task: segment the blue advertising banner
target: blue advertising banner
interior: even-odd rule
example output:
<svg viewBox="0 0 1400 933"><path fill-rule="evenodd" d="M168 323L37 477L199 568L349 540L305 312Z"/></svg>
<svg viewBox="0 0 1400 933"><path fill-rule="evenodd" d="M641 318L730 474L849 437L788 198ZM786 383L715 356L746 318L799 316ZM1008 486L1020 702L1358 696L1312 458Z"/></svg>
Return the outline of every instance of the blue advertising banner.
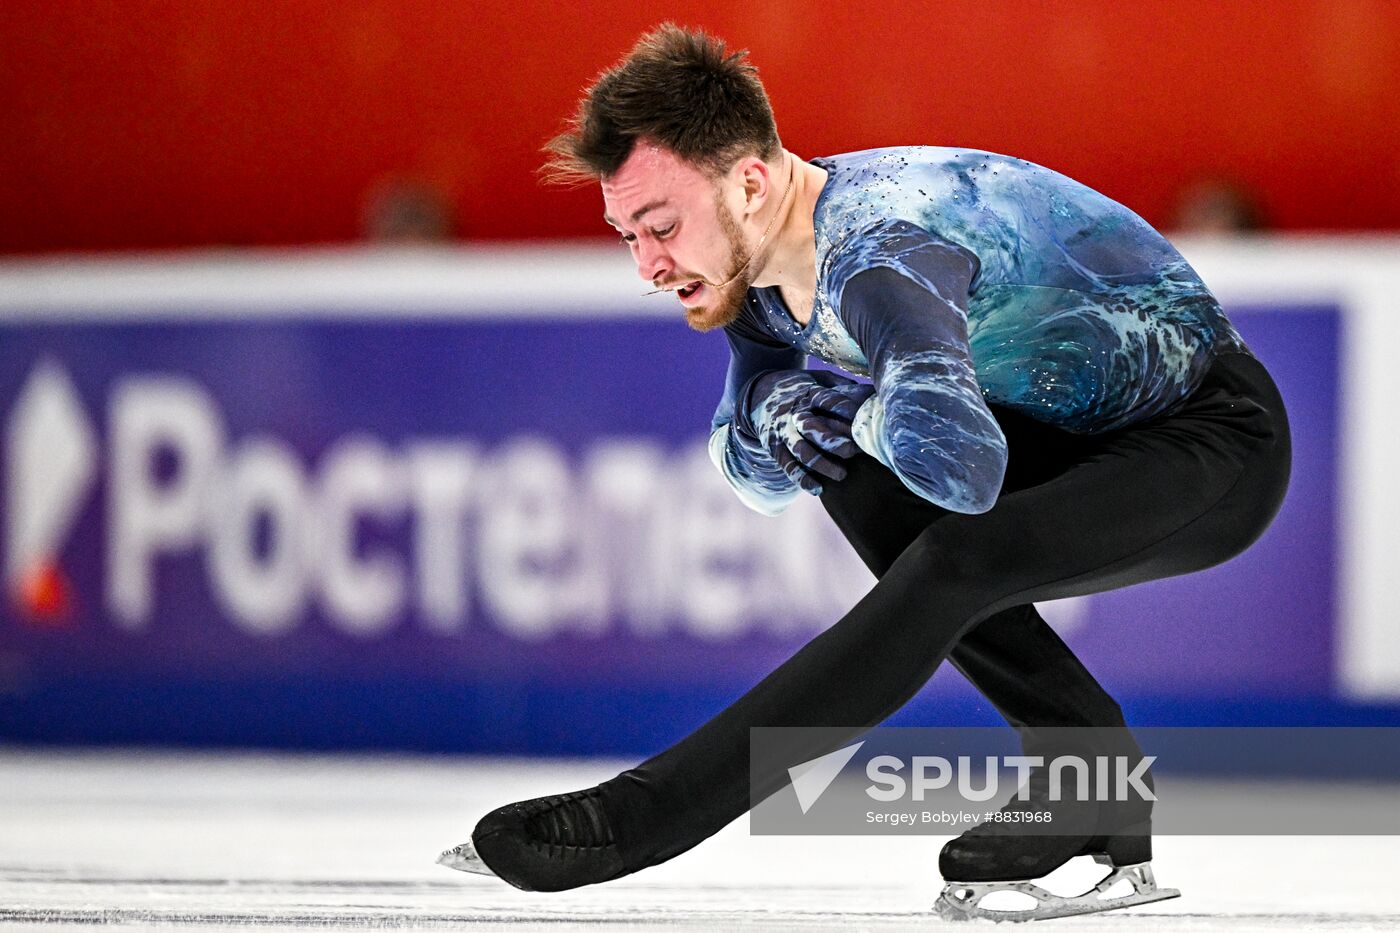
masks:
<svg viewBox="0 0 1400 933"><path fill-rule="evenodd" d="M744 510L712 468L703 445L727 360L724 342L664 320L413 318L198 320L178 321L33 323L5 327L0 345L0 419L3 423L6 602L0 625L0 737L33 741L166 742L550 752L646 751L684 734L843 613L872 581L813 500L774 520ZM1234 308L1231 317L1274 374L1289 404L1295 445L1294 482L1276 524L1247 554L1205 573L1044 607L1047 615L1129 709L1163 721L1182 717L1244 722L1331 702L1335 587L1339 313L1335 307ZM944 671L897 721L996 720L953 673Z"/></svg>

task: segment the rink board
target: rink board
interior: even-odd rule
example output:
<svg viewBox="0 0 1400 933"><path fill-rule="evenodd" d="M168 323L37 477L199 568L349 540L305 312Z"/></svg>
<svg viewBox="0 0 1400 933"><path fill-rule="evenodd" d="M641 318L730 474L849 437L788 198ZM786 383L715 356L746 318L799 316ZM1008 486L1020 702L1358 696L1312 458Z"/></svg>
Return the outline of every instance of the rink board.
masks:
<svg viewBox="0 0 1400 933"><path fill-rule="evenodd" d="M467 313L421 312L410 302L307 308L261 300L203 315L197 305L146 313L66 311L50 308L9 322L0 341L0 419L4 419L7 602L0 625L0 736L42 742L143 742L569 753L644 751L683 735L845 611L872 582L811 499L773 520L743 510L707 462L702 445L726 364L723 340L691 333L670 315L616 313L609 305L519 309L485 297ZM1274 375L1288 404L1294 439L1293 483L1277 521L1247 554L1204 573L1044 607L1048 617L1140 722L1388 721L1394 710L1345 702L1337 676L1339 393L1345 308L1334 301L1226 302L1233 321ZM954 673L944 671L899 717L900 722L997 721Z"/></svg>

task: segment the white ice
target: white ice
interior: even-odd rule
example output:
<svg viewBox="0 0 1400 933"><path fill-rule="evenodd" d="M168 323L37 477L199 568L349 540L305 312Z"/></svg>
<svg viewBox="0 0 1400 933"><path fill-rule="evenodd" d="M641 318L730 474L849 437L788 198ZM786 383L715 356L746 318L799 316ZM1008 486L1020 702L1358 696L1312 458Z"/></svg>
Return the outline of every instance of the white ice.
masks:
<svg viewBox="0 0 1400 933"><path fill-rule="evenodd" d="M473 928L547 931L676 928L707 930L927 930L941 925L929 909L941 886L935 867L941 837L751 837L746 819L669 863L612 883L562 894L526 894L495 879L455 873L433 864L438 852L465 839L479 814L512 800L587 786L616 773L623 763L416 757L333 757L207 754L55 753L0 749L0 925L9 930L87 926L237 928L255 925L290 927ZM1158 837L1154 864L1160 884L1181 889L1184 897L1119 913L1051 922L1050 931L1131 929L1137 931L1400 930L1400 838L1392 836ZM1046 884L1056 891L1087 887L1102 869L1073 863ZM1337 789L1317 785L1314 802L1325 806ZM1199 789L1219 794L1224 784Z"/></svg>

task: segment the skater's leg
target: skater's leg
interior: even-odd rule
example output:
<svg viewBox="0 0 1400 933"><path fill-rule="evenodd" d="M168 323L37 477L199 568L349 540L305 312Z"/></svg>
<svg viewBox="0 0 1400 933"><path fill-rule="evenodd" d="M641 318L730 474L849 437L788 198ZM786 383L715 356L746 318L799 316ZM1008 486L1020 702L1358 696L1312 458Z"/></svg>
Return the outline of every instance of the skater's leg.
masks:
<svg viewBox="0 0 1400 933"><path fill-rule="evenodd" d="M973 627L955 644L948 659L1019 732L1023 754L1050 761L1061 755L1124 757L1132 768L1141 759L1142 751L1123 721L1121 709L1040 615L1033 603L1007 608ZM821 500L834 521L875 576L881 578L901 552L930 524L947 511L911 493L889 469L863 454L848 462L847 478L827 485ZM994 406L993 411L1008 442L1009 463L1002 495L1035 485L1060 474L1085 453L1082 439ZM1150 839L1146 829L1151 804L1140 803L1096 812L1094 834L1081 841L1065 838L1035 846L1050 870L1082 845L1096 845L1096 835L1132 827L1139 840L1135 851L1150 858ZM940 860L949 874L976 878L1001 858L1000 840L988 845L968 834L945 847ZM1039 788L1043 775L1032 774L1031 789Z"/></svg>
<svg viewBox="0 0 1400 933"><path fill-rule="evenodd" d="M1026 727L1123 726L1121 709L1043 619L1032 603L1000 611L974 627L957 642L948 659L1030 743L1034 742ZM948 511L914 494L888 469L863 453L847 462L848 478L838 483L828 483L821 499L832 519L877 579L929 524ZM1069 468L1084 441L1011 412L992 407L1008 443L1009 463L1002 495L1043 482Z"/></svg>
<svg viewBox="0 0 1400 933"><path fill-rule="evenodd" d="M1258 361L1243 354L1221 358L1187 405L1170 417L1101 438L1090 455L1048 482L1008 494L984 515L945 514L926 527L857 607L725 710L675 746L602 786L609 816L615 820L628 871L656 863L687 849L743 813L749 806L749 728L761 726L844 726L852 737L881 721L920 689L961 636L978 623L1008 608L1038 600L1083 595L1213 566L1243 550L1263 532L1281 504L1291 462L1287 423L1276 388ZM831 747L805 747L795 739L788 766L830 751ZM786 784L785 766L768 775L759 797Z"/></svg>
<svg viewBox="0 0 1400 933"><path fill-rule="evenodd" d="M840 726L852 737L883 719L921 688L963 633L1002 610L1034 601L1091 593L1211 566L1243 550L1262 532L1277 511L1287 479L1289 457L1286 421L1273 383L1255 360L1243 355L1221 358L1189 401L1174 415L1102 438L1088 456L1048 482L1003 496L992 510L980 515L947 514L932 522L896 560L873 590L844 617L725 710L675 746L598 787L611 857L599 872L580 861L563 868L545 854L506 879L529 887L535 865L555 887L590 883L663 861L701 841L749 808L749 729L762 726ZM505 808L484 818L472 836L489 867L534 843L522 823ZM786 767L835 748L831 739L818 745L795 735L782 750L783 763L759 778L758 798L786 784Z"/></svg>

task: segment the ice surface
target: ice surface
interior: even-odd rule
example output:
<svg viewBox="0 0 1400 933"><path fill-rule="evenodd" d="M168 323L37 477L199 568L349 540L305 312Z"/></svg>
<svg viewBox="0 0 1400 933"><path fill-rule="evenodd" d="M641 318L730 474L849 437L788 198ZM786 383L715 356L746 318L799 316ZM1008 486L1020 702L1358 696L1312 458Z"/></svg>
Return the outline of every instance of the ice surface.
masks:
<svg viewBox="0 0 1400 933"><path fill-rule="evenodd" d="M438 852L465 839L480 813L512 800L587 786L618 772L621 762L493 761L471 759L34 752L0 749L0 926L7 928L196 926L203 930L259 926L506 929L517 931L684 929L709 930L925 930L942 926L929 910L941 886L935 867L940 837L752 837L742 819L705 844L661 866L612 883L562 894L526 894L491 878L456 873L433 864ZM1159 837L1154 865L1161 885L1181 888L1184 897L1123 913L1054 922L1047 930L1230 931L1314 929L1345 931L1400 929L1400 837ZM1046 881L1052 890L1085 888L1102 870L1081 858ZM1337 800L1335 788L1317 787L1318 805ZM1216 795L1240 786L1219 784L1196 789Z"/></svg>

